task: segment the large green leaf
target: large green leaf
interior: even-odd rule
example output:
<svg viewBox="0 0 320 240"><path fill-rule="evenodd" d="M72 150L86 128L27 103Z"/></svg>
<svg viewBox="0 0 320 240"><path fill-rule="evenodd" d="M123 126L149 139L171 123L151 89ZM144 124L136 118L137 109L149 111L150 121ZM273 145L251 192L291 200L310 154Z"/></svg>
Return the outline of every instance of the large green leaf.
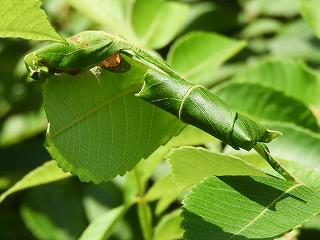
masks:
<svg viewBox="0 0 320 240"><path fill-rule="evenodd" d="M86 239L95 240L102 240L106 239L110 236L115 225L123 216L127 210L128 209L126 206L122 205L118 207L110 210L100 216L93 221L85 230L82 234L80 238L80 240L88 240Z"/></svg>
<svg viewBox="0 0 320 240"><path fill-rule="evenodd" d="M71 176L71 175L72 174L63 172L60 168L58 168L55 161L51 161L47 162L41 166L33 170L26 175L20 180L16 183L10 188L6 191L0 195L0 203L7 197L12 194L19 191L29 188L52 182L60 180L67 178Z"/></svg>
<svg viewBox="0 0 320 240"><path fill-rule="evenodd" d="M320 212L320 196L312 190L307 188L303 185L272 178L243 176L227 176L225 177L212 177L207 179L198 185L187 195L185 200L182 214L183 218L182 225L185 230L184 239L189 240L196 240L200 239L204 240L213 238L219 240L226 239L272 239L298 226L307 220L313 217Z"/></svg>
<svg viewBox="0 0 320 240"><path fill-rule="evenodd" d="M192 82L202 84L206 84L212 80L215 71L217 67L237 53L245 46L245 42L233 40L223 36L214 33L204 32L193 32L182 37L174 43L169 52L168 57L168 61L169 65L183 76L183 77Z"/></svg>
<svg viewBox="0 0 320 240"><path fill-rule="evenodd" d="M181 3L172 1L160 0L136 0L133 6L132 19L132 25L134 30L143 45L152 48L160 48L164 46L170 42L176 35L180 31L184 24L188 15L189 9L188 5Z"/></svg>
<svg viewBox="0 0 320 240"><path fill-rule="evenodd" d="M214 153L208 150L202 148L188 147L183 147L176 149L172 150L167 160L171 167L174 181L179 191L183 190L188 187L190 187L198 183L207 177L213 176L240 175L244 175L265 176L265 174L252 166L243 161L239 158L217 153Z"/></svg>
<svg viewBox="0 0 320 240"><path fill-rule="evenodd" d="M305 20L314 30L318 37L320 37L320 17L319 13L320 9L320 1L318 0L301 0L300 9L300 11L302 15Z"/></svg>
<svg viewBox="0 0 320 240"><path fill-rule="evenodd" d="M236 110L258 121L266 121L287 122L315 131L319 131L319 127L316 119L309 108L301 102L269 87L265 87L258 84L246 83L230 83L214 92L218 95L218 96L227 102Z"/></svg>
<svg viewBox="0 0 320 240"><path fill-rule="evenodd" d="M239 74L233 79L234 81L250 83L256 83L260 84L264 86L270 87L283 92L287 95L297 99L307 104L319 104L320 102L319 94L320 90L320 81L319 77L305 66L304 65L291 60L278 58L280 59L267 59L260 62L255 65L249 67Z"/></svg>
<svg viewBox="0 0 320 240"><path fill-rule="evenodd" d="M141 87L145 67L135 64L132 60L131 70L123 74L115 73L103 70L99 73L86 72L76 76L72 76L63 74L51 77L46 84L44 90L44 103L50 125L47 136L47 149L62 168L79 176L81 180L99 182L112 178L119 174L123 175L127 171L131 169L139 162L141 158L149 155L161 145L166 143L173 136L180 132L183 126L177 119L165 112L135 97L134 93Z"/></svg>
<svg viewBox="0 0 320 240"><path fill-rule="evenodd" d="M18 37L27 39L42 40L49 40L61 42L65 42L65 40L58 35L52 27L49 22L44 11L40 8L41 2L38 0L30 0L26 1L12 0L1 0L0 21L1 22L0 29L0 37Z"/></svg>

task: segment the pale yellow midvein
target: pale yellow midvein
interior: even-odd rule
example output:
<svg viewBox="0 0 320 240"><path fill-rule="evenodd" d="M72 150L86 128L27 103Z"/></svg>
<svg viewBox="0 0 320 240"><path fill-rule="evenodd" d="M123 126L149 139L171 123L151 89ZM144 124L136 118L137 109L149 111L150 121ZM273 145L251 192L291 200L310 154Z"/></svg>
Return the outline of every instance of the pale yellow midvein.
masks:
<svg viewBox="0 0 320 240"><path fill-rule="evenodd" d="M281 194L276 198L267 206L266 206L262 212L258 214L255 218L246 225L239 230L239 231L234 234L229 238L227 240L233 239L233 238L237 236L244 231L253 224L262 216L266 213L269 208L273 205L286 194L298 187L304 185L301 183L297 184L296 184L287 189L286 191Z"/></svg>
<svg viewBox="0 0 320 240"><path fill-rule="evenodd" d="M134 86L130 88L125 91L118 94L101 102L93 108L90 109L79 116L71 122L55 132L55 133L51 135L51 138L53 138L59 135L71 127L72 127L85 119L102 108L116 100L130 93L137 92L135 91L139 90L139 86L135 86L137 85Z"/></svg>
<svg viewBox="0 0 320 240"><path fill-rule="evenodd" d="M195 88L198 88L202 86L199 85L195 85L191 87L190 87L185 94L182 100L180 105L179 110L178 116L181 121L181 116L182 108L186 99Z"/></svg>

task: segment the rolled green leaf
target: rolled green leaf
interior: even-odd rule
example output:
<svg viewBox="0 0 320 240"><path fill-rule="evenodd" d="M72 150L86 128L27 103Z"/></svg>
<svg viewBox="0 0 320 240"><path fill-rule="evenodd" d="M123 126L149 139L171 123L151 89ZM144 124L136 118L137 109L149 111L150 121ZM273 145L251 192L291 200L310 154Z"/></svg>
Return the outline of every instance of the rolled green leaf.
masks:
<svg viewBox="0 0 320 240"><path fill-rule="evenodd" d="M150 70L145 74L145 81L141 90L136 96L161 108L171 113L176 116L182 121L195 126L203 130L236 149L241 149L250 150L259 142L269 142L281 133L269 130L265 127L256 123L250 119L232 110L231 107L215 95L201 86L192 84L181 79L175 79L166 75Z"/></svg>
<svg viewBox="0 0 320 240"><path fill-rule="evenodd" d="M120 53L126 54L132 56L132 54L141 61L148 65L153 64L153 66L173 76L179 76L163 62L157 59L143 50L136 47L125 39L99 31L85 31L67 39L68 44L58 43L51 44L25 56L24 61L30 77L36 80L48 78L51 75L57 73L66 73L74 75L84 71L86 71L98 65L102 65L111 71L122 72L129 70L130 67L121 56ZM119 61L115 60L116 54L119 54Z"/></svg>

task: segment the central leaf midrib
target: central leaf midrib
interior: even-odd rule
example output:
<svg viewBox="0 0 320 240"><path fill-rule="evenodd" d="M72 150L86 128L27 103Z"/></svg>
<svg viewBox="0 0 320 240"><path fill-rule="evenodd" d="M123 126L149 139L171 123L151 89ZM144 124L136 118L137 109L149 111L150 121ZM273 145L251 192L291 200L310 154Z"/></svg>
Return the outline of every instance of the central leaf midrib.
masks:
<svg viewBox="0 0 320 240"><path fill-rule="evenodd" d="M78 124L101 109L107 105L117 100L122 97L135 92L140 89L141 86L135 85L132 87L127 89L127 90L120 93L111 97L111 98L106 99L94 107L85 112L76 118L71 122L60 129L59 129L49 137L54 138L56 137L70 128Z"/></svg>

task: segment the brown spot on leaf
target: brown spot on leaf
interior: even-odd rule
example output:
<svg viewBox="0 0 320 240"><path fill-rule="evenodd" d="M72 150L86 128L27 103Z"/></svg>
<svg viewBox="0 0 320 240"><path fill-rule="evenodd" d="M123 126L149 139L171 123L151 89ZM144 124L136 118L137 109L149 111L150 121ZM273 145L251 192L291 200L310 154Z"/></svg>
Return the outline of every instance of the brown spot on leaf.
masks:
<svg viewBox="0 0 320 240"><path fill-rule="evenodd" d="M100 66L102 66L109 69L117 68L121 63L121 55L119 53L115 53L105 59L100 63Z"/></svg>

